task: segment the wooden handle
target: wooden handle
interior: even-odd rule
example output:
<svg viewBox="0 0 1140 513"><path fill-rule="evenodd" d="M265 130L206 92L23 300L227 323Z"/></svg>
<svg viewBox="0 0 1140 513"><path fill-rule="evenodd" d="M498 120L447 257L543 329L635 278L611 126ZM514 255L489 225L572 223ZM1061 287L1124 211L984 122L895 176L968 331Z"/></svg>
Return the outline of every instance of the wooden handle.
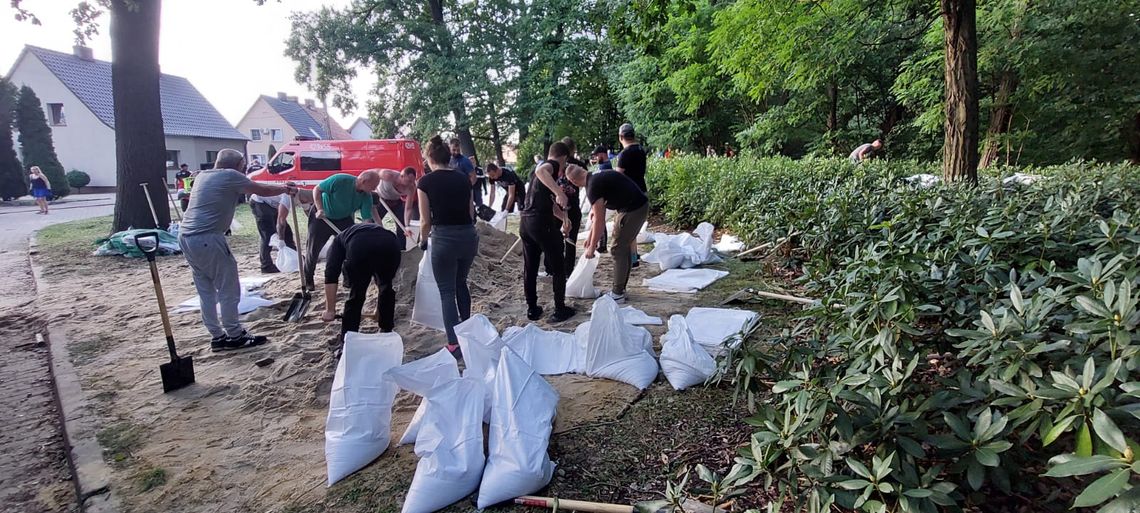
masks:
<svg viewBox="0 0 1140 513"><path fill-rule="evenodd" d="M392 210L386 203L383 198L379 198L379 201L388 213L393 216L395 222L398 228L406 233L407 229L400 219ZM379 223L379 221L376 222Z"/></svg>
<svg viewBox="0 0 1140 513"><path fill-rule="evenodd" d="M305 250L301 243L301 232L297 214L297 207L298 199L295 197L291 199L292 215L294 227L294 241L297 249L298 259L299 273L302 285L302 292L307 291L307 284L305 280L305 270L303 254Z"/></svg>
<svg viewBox="0 0 1140 513"><path fill-rule="evenodd" d="M523 496L513 500L517 504L531 506L551 508L557 506L559 510L565 510L589 513L634 513L634 507L632 506L581 501L532 496Z"/></svg>
<svg viewBox="0 0 1140 513"><path fill-rule="evenodd" d="M521 241L521 236L519 236L512 246L508 250L504 256L500 259L499 264L503 264L509 255L511 254Z"/></svg>
<svg viewBox="0 0 1140 513"><path fill-rule="evenodd" d="M338 235L342 233L342 230L340 229L333 223L327 218L322 218L323 221Z"/></svg>
<svg viewBox="0 0 1140 513"><path fill-rule="evenodd" d="M155 208L149 192L148 184L144 182L139 184L144 190L144 194L146 197L149 208L152 214L152 218L154 222L156 229L160 229L158 220Z"/></svg>
<svg viewBox="0 0 1140 513"><path fill-rule="evenodd" d="M769 292L761 291L755 291L754 294L763 297L811 305L818 303L816 300Z"/></svg>

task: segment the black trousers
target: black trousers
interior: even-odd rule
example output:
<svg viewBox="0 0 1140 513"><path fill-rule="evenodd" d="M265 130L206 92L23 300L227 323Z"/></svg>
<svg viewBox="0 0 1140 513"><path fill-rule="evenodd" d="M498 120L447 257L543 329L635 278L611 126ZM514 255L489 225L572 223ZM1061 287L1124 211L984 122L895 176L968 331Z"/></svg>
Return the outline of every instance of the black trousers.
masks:
<svg viewBox="0 0 1140 513"><path fill-rule="evenodd" d="M523 250L523 263L524 293L528 307L537 306L537 279L539 260L544 257L546 272L552 277L555 308L565 306L565 293L567 277L567 270L563 262L565 255L565 243L561 234L558 221L553 221L535 216L522 216L520 223L520 234Z"/></svg>
<svg viewBox="0 0 1140 513"><path fill-rule="evenodd" d="M483 193L485 189L485 179L481 178L477 178L475 183L471 186L472 192L472 197L474 204L478 206L484 204L483 199Z"/></svg>
<svg viewBox="0 0 1140 513"><path fill-rule="evenodd" d="M565 250L564 259L564 265L567 275L573 268L577 260L576 254L576 243L581 228L582 216L580 209L576 208L572 208L567 213L569 217L571 228L569 233L567 239L575 243L574 245L564 243L563 246Z"/></svg>
<svg viewBox="0 0 1140 513"><path fill-rule="evenodd" d="M503 195L500 202L501 204L500 211L512 212L516 211L521 211L525 202L525 189L521 184L516 186L515 205L508 205L509 195L509 191L503 189Z"/></svg>
<svg viewBox="0 0 1140 513"><path fill-rule="evenodd" d="M398 226L404 224L404 220L403 215L406 205L404 201L399 199L395 200L388 200L380 199L393 213L397 222L395 232L398 241L400 245L401 250L406 247L406 236ZM382 206L378 206L380 218L376 221L379 225L388 214L387 210Z"/></svg>
<svg viewBox="0 0 1140 513"><path fill-rule="evenodd" d="M314 211L308 215L308 238L306 243L304 272L305 282L310 287L315 286L314 277L317 261L321 250L330 238L337 234L324 220L316 218ZM354 224L354 219L350 217L341 219L329 219L333 224L343 231Z"/></svg>
<svg viewBox="0 0 1140 513"><path fill-rule="evenodd" d="M271 249L269 245L269 241L273 234L277 234L277 209L269 204L257 201L249 202L251 210L256 222L260 240L259 254L260 264L262 271L270 270L276 267L271 256ZM291 228L286 224L284 228L285 232L278 235L289 248L296 249Z"/></svg>
<svg viewBox="0 0 1140 513"><path fill-rule="evenodd" d="M349 296L344 305L342 316L341 334L351 331L359 331L363 308L368 289L374 280L377 284L379 291L377 305L377 322L381 332L391 332L394 327L396 298L393 286L393 280L400 265L403 247L399 245L393 236L381 237L354 237L346 249L344 272L349 282ZM338 277L325 275L326 283L335 282Z"/></svg>

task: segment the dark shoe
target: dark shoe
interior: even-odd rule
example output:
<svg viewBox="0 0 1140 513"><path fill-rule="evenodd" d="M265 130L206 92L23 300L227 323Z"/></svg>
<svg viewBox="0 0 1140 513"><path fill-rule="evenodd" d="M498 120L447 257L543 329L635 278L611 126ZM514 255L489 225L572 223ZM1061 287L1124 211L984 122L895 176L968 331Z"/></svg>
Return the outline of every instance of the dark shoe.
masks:
<svg viewBox="0 0 1140 513"><path fill-rule="evenodd" d="M213 352L225 351L225 342L227 337L223 335L224 336L212 337L210 345L212 353Z"/></svg>
<svg viewBox="0 0 1140 513"><path fill-rule="evenodd" d="M532 321L537 321L542 318L543 311L542 307L536 305L528 307L527 314L527 318Z"/></svg>
<svg viewBox="0 0 1140 513"><path fill-rule="evenodd" d="M272 267L266 268L262 268L261 271L262 274L274 274L282 272L275 266Z"/></svg>
<svg viewBox="0 0 1140 513"><path fill-rule="evenodd" d="M609 253L608 252L608 247L604 244L599 244L597 248L596 247L596 252L603 254Z"/></svg>
<svg viewBox="0 0 1140 513"><path fill-rule="evenodd" d="M577 311L573 308L568 306L563 306L555 309L555 311L550 318L550 322L555 323L560 323L569 319L575 315Z"/></svg>
<svg viewBox="0 0 1140 513"><path fill-rule="evenodd" d="M251 334L244 330L242 334L236 337L227 337L223 343L222 348L223 351L244 349L262 345L268 343L268 338L264 336L256 336Z"/></svg>

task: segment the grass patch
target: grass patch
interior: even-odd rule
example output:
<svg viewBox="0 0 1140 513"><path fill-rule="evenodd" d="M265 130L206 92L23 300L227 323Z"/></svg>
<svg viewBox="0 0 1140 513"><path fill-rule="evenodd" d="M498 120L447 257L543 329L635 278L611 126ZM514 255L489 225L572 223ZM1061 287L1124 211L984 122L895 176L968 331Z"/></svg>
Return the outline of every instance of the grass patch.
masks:
<svg viewBox="0 0 1140 513"><path fill-rule="evenodd" d="M167 481L167 474L164 468L150 468L136 474L136 482L140 492L146 492L155 488L165 485Z"/></svg>
<svg viewBox="0 0 1140 513"><path fill-rule="evenodd" d="M97 441L103 449L104 460L115 465L126 465L133 457L133 450L141 443L142 433L140 428L127 422L121 422L103 429L97 433Z"/></svg>
<svg viewBox="0 0 1140 513"><path fill-rule="evenodd" d="M103 354L113 345L113 340L107 336L93 334L86 338L76 341L71 341L68 345L68 353L73 364L79 366L90 363Z"/></svg>

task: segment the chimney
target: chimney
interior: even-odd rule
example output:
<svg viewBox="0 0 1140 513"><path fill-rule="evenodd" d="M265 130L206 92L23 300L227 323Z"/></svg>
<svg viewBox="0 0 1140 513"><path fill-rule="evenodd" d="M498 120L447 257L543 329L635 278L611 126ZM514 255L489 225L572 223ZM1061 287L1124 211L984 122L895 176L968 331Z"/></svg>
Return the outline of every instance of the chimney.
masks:
<svg viewBox="0 0 1140 513"><path fill-rule="evenodd" d="M285 99L288 101L292 103L297 103L298 101L298 97L296 96L289 96Z"/></svg>
<svg viewBox="0 0 1140 513"><path fill-rule="evenodd" d="M78 58L87 61L94 61L93 53L92 49L88 47L81 45L74 45L73 48L73 55Z"/></svg>
<svg viewBox="0 0 1140 513"><path fill-rule="evenodd" d="M285 92L278 92L277 95L277 99L282 101L286 101L289 99L288 98Z"/></svg>
<svg viewBox="0 0 1140 513"><path fill-rule="evenodd" d="M315 109L315 103L313 99L306 99L304 103L307 108L311 109Z"/></svg>

